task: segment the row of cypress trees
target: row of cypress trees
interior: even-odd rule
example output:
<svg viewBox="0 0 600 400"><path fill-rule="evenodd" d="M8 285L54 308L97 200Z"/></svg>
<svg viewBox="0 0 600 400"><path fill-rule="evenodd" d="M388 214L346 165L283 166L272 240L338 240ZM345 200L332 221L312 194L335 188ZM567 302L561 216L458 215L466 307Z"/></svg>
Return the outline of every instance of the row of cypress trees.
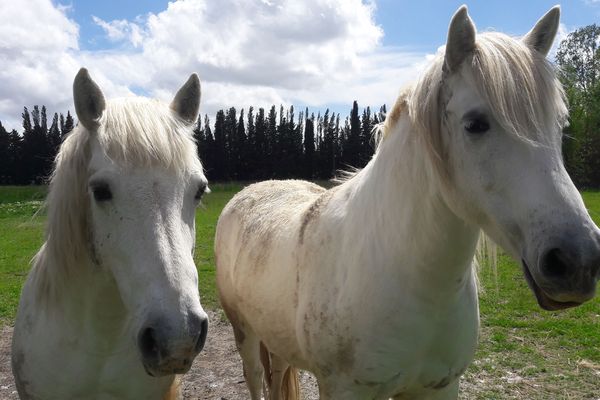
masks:
<svg viewBox="0 0 600 400"><path fill-rule="evenodd" d="M238 112L235 108L218 111L213 128L207 116L200 120L194 132L198 143L200 156L208 175L209 179L217 181L236 180L260 180L274 178L330 179L337 170L349 167L363 168L374 153L374 145L371 138L373 127L385 119L385 105L374 114L368 106L360 115L358 105L355 101L348 117L341 121L339 113L333 113L328 110L323 114L309 113L308 109L301 111L296 119L294 107L285 108L281 105L278 112L274 105L268 111L260 107L256 112L253 107Z"/></svg>
<svg viewBox="0 0 600 400"><path fill-rule="evenodd" d="M237 110L233 107L218 111L212 127L208 116L200 117L194 131L199 153L208 177L212 181L243 180L257 180L279 178L330 179L338 169L364 166L372 156L374 149L371 133L374 127L385 118L385 105L374 114L368 106L360 115L358 104L355 100L349 116L342 121L339 114L328 111L316 115L305 109L296 116L293 105L288 108L272 106L268 111L260 107L256 112L253 108ZM49 126L46 106L36 106L30 111L25 106L22 116L23 132L7 131L0 121L0 184L44 184L52 171L52 164L63 138L74 128L74 120L69 111L66 115L55 113Z"/></svg>
<svg viewBox="0 0 600 400"><path fill-rule="evenodd" d="M207 115L200 119L195 130L200 155L209 177L212 181L235 180L257 180L277 178L329 179L340 169L364 166L374 152L371 134L373 127L385 119L385 105L376 113L367 108L360 113L356 100L348 116L341 120L340 114L328 111L316 115L305 109L296 117L294 108L277 107L242 110L231 108L219 111L212 127ZM578 187L600 187L600 26L594 24L574 30L559 45L555 60L569 105L569 124L565 129L563 139L563 153L567 169ZM20 184L43 183L51 171L52 161L63 138L75 126L71 114L55 114L48 126L46 107L34 106L31 112L25 107L23 113L23 130L20 134L15 130L9 132L0 124L0 184Z"/></svg>
<svg viewBox="0 0 600 400"><path fill-rule="evenodd" d="M66 115L55 113L49 126L48 125L46 106L39 108L36 104L30 112L25 106L22 116L23 131L20 133L15 130L7 131L0 121L0 184L4 185L11 184L39 184L45 182L51 171L53 160L63 139L74 127L74 120L69 111Z"/></svg>

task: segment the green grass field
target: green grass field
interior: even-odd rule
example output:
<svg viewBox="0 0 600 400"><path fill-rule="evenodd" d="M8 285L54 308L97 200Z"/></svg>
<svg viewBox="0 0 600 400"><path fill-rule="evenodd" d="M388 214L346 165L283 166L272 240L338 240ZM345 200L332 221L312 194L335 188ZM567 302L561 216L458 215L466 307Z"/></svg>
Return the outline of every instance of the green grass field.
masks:
<svg viewBox="0 0 600 400"><path fill-rule="evenodd" d="M554 313L544 312L538 307L533 295L527 287L519 266L507 257L500 254L496 275L490 268L483 268L480 274L483 290L480 296L482 326L480 342L475 361L463 379L464 399L600 399L600 297L578 308ZM0 325L13 323L21 286L27 273L29 261L42 243L45 214L40 210L45 193L45 187L0 187ZM217 219L226 202L242 187L238 184L212 184L212 194L206 195L196 217L197 235L196 262L199 272L202 303L207 308L219 308L215 290L213 240ZM584 199L596 223L600 225L600 192L585 192Z"/></svg>

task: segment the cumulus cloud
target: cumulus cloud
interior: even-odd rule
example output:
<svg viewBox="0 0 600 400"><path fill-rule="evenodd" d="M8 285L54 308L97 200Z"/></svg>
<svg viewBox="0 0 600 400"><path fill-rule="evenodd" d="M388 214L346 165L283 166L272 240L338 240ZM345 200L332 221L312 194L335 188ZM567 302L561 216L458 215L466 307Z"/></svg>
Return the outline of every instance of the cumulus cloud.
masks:
<svg viewBox="0 0 600 400"><path fill-rule="evenodd" d="M425 60L425 55L398 48L386 48L381 43L383 32L374 19L375 5L361 0L252 0L182 0L171 2L163 12L141 16L132 21L122 20L105 21L95 16L90 16L115 46L113 50L95 51L80 51L78 25L68 17L69 10L45 0L31 0L27 8L5 1L0 7L0 120L10 127L18 127L23 105L46 104L50 111L71 109L71 81L78 68L83 65L87 66L108 97L131 95L135 92L168 100L192 71L199 72L203 87L202 112L213 113L220 108L231 106L241 107L299 103L319 107L329 104L350 104L355 98L362 105L376 105L393 102L401 85L414 78Z"/></svg>
<svg viewBox="0 0 600 400"><path fill-rule="evenodd" d="M63 10L57 8L48 1L38 1L25 7L21 4L0 1L0 119L8 128L17 128L20 124L19 116L24 105L39 104L47 104L65 110L71 106L67 95L62 93L70 93L70 86L65 76L73 76L79 63L74 56L78 51L78 26L66 17Z"/></svg>
<svg viewBox="0 0 600 400"><path fill-rule="evenodd" d="M93 21L104 30L109 40L116 42L125 40L131 43L136 48L142 44L143 38L143 32L139 25L125 20L114 20L110 22L107 22L95 16L92 16Z"/></svg>

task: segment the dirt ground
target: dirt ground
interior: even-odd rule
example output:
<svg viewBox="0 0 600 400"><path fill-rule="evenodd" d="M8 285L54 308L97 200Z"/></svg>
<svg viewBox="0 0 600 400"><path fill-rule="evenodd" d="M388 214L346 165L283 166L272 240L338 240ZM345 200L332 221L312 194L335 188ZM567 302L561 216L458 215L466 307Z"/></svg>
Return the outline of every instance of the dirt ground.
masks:
<svg viewBox="0 0 600 400"><path fill-rule="evenodd" d="M545 400L600 400L600 366L589 362L580 361L569 367L565 365L559 369L546 371L536 375L527 374L527 368L521 370L507 367L502 359L496 358L474 360L473 365L461 379L461 400L499 399L522 400L526 399ZM211 324L205 348L196 359L192 368L183 378L183 398L187 400L244 400L249 398L242 371L241 361L236 349L231 328L220 312L209 312ZM18 400L10 365L10 346L13 328L5 326L0 332L0 400ZM301 372L301 388L302 398L306 400L318 400L318 389L315 379L309 373ZM489 333L483 330L481 340L486 340ZM508 352L501 357L509 358L517 356ZM569 379L565 376L569 370L573 370ZM564 363L560 359L557 365ZM553 358L550 353L546 357Z"/></svg>
<svg viewBox="0 0 600 400"><path fill-rule="evenodd" d="M220 312L209 312L210 324L210 330L204 350L196 359L191 369L183 378L183 398L187 400L245 400L249 398L242 371L241 360L237 352L230 325L221 316ZM0 346L0 400L18 400L10 364L10 347L12 335L12 327L5 327L1 329ZM301 372L301 385L302 397L306 400L318 400L318 390L316 381L309 373Z"/></svg>

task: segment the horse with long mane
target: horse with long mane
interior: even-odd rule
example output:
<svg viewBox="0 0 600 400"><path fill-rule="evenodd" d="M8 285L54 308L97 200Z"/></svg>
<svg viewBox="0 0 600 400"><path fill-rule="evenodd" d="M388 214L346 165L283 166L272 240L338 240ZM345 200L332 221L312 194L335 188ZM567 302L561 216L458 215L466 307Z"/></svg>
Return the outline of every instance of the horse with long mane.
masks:
<svg viewBox="0 0 600 400"><path fill-rule="evenodd" d="M473 259L481 229L521 264L527 281L542 308L553 311L578 305L594 297L600 266L600 231L593 223L561 160L561 131L568 118L563 91L551 64L546 59L558 29L560 9L555 7L542 17L528 34L519 39L493 32L478 34L464 6L451 19L444 55L435 58L415 84L403 91L384 123L377 151L367 166L342 184L328 190L304 181L268 181L248 186L229 202L219 219L215 244L219 296L224 310L232 324L251 398L291 399L299 397L296 367L314 372L322 399L457 399L460 378L474 356L479 326L477 287Z"/></svg>
<svg viewBox="0 0 600 400"><path fill-rule="evenodd" d="M83 67L73 82L74 101L79 124L65 139L57 157L47 200L48 223L45 242L37 254L22 292L15 325L12 348L12 365L19 396L23 399L169 399L179 395L176 375L188 371L207 338L208 318L200 304L197 271L193 259L195 240L195 209L208 186L191 132L200 104L200 84L196 73L180 88L170 106L156 100L141 98L127 98L108 101Z"/></svg>

